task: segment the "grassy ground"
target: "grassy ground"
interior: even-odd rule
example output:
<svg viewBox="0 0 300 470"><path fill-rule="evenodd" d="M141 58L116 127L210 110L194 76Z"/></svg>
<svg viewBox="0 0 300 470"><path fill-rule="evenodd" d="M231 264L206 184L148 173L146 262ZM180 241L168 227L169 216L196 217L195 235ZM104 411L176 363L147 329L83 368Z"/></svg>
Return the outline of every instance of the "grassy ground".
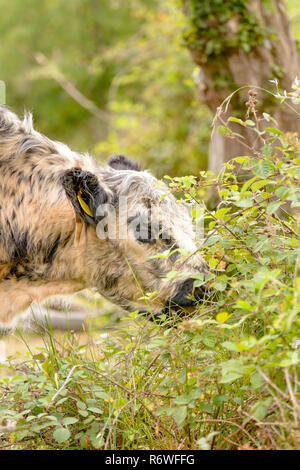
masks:
<svg viewBox="0 0 300 470"><path fill-rule="evenodd" d="M157 326L145 320L132 318L113 329L91 330L86 333L59 332L36 336L24 334L6 339L8 355L18 350L1 369L1 386L0 412L2 416L2 435L0 427L0 448L20 449L209 449L300 448L299 433L296 425L287 428L287 416L293 407L292 401L279 395L277 403L283 414L279 424L276 406L269 407L265 415L262 410L254 416L253 407L258 398L265 398L266 392L276 395L276 384L265 384L256 376L246 388L242 381L219 385L214 374L214 365L228 359L228 353L218 347L212 331L203 337L196 328L192 330L188 320L178 328Z"/></svg>
<svg viewBox="0 0 300 470"><path fill-rule="evenodd" d="M6 357L12 356L16 358L18 357L24 357L27 353L30 354L28 347L33 354L38 354L44 346L43 338L39 335L26 334L26 331L23 336L24 336L25 341L19 336L15 335L11 335L2 340L3 342L3 351ZM59 339L59 338L64 336L64 332L59 332L55 334L55 337ZM87 336L84 334L78 337L83 339Z"/></svg>

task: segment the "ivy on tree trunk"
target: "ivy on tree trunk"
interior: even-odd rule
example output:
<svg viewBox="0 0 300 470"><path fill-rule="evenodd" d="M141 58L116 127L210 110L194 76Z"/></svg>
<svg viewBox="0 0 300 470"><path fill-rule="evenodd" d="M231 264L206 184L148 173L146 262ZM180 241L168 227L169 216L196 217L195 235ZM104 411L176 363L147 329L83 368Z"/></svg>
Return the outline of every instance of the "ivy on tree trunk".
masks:
<svg viewBox="0 0 300 470"><path fill-rule="evenodd" d="M223 100L235 90L245 85L257 86L270 89L269 80L277 78L281 89L289 90L298 72L299 61L297 48L283 0L182 0L183 10L188 20L187 25L183 33L185 43L189 49L196 64L200 67L197 79L202 101L215 113ZM219 171L223 163L239 155L245 154L245 147L214 131L210 148L209 169L215 172ZM295 118L295 114L285 106L281 106L266 93L261 92L258 97L260 107L274 117L283 131L300 132L300 120ZM243 90L234 97L224 118L235 112L240 116L246 111L247 91ZM248 145L253 145L253 134L246 128L230 126L241 134Z"/></svg>

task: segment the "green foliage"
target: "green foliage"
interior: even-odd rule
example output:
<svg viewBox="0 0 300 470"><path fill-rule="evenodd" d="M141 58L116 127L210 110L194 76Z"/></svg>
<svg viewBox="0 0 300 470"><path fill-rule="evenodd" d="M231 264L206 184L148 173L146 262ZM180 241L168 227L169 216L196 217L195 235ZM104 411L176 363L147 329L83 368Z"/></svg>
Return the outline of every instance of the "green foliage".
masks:
<svg viewBox="0 0 300 470"><path fill-rule="evenodd" d="M6 82L7 104L15 111L22 114L24 109L33 111L37 128L52 138L63 141L76 150L90 152L104 162L111 153L124 153L132 156L154 171L159 176L168 175L196 174L207 167L211 115L207 107L199 103L194 63L188 51L182 45L181 32L186 26L186 20L176 1L160 2L156 0L104 0L96 3L88 0L65 1L59 0L38 2L34 0L17 0L10 2L0 1L1 15L0 22L2 37L0 48L0 79ZM202 49L208 48L208 59L217 58L217 67L214 74L214 86L228 91L236 88L231 78L220 66L223 53L215 54L225 46L223 42L228 40L230 48L251 47L261 36L254 12L247 12L246 2L228 1L192 1L204 31ZM214 23L216 18L220 18L220 27L227 31L230 20L234 15L241 15L243 24L236 34L229 37L218 30ZM296 35L299 29L297 1L288 0ZM82 97L92 102L92 109L87 109ZM80 99L74 92L74 88L82 94ZM188 26L186 33L197 30ZM278 69L273 78L279 74Z"/></svg>
<svg viewBox="0 0 300 470"><path fill-rule="evenodd" d="M247 82L246 66L254 67L254 61L259 62L264 53L270 55L268 69L261 66L258 81L262 85L272 79L277 79L281 84L290 74L282 60L281 53L276 55L272 54L281 41L278 27L271 20L273 15L285 23L279 11L281 7L273 0L260 0L259 2L243 0L177 0L185 15L185 19L181 26L184 43L190 51L195 63L201 68L202 72L199 76L199 83L201 87L203 100L215 112L225 96ZM294 22L294 30L297 31L299 7L297 8L292 0L287 0L286 6L293 16ZM237 114L242 111L244 98L242 94L236 93L231 103L232 107ZM264 95L264 108L272 113L277 103L268 95ZM244 60L244 66L241 65ZM288 47L292 47L290 43Z"/></svg>
<svg viewBox="0 0 300 470"><path fill-rule="evenodd" d="M38 129L53 138L65 142L77 151L89 151L104 162L111 153L124 153L139 159L145 167L150 166L158 175L196 172L206 167L210 129L210 112L198 103L196 86L192 79L194 65L187 50L180 45L178 24L182 19L171 1L162 3L157 0L101 1L78 0L69 2L59 0L39 2L32 0L17 0L8 4L0 0L2 40L0 46L0 79L6 82L7 94L7 104L16 112L23 113L24 108L33 111ZM88 110L84 99L89 99Z"/></svg>
<svg viewBox="0 0 300 470"><path fill-rule="evenodd" d="M129 33L140 25L140 21L132 14L133 1L120 4L107 1L93 2L86 0L78 0L71 2L59 0L40 2L33 0L25 0L8 3L0 0L2 39L0 49L0 75L7 85L7 104L23 113L24 107L33 111L41 129L55 136L69 138L72 134L75 144L80 145L80 138L75 139L76 134L81 134L81 139L86 138L85 146L92 132L81 124L90 118L89 112L84 109L64 92L48 71L38 66L36 59L38 54L42 53L54 62L64 75L69 80L100 107L105 106L107 93L113 73L113 64L109 64L95 76L91 74L92 62L95 56L100 54L99 48L105 49L126 38Z"/></svg>
<svg viewBox="0 0 300 470"><path fill-rule="evenodd" d="M188 52L180 46L177 24L181 17L169 2L158 8L156 12L149 11L147 6L139 8L139 17L143 22L143 27L134 37L134 47L124 54L124 44L120 43L119 46L109 51L109 60L114 60L118 63L119 71L114 78L111 86L109 108L112 117L111 128L107 139L99 143L95 148L97 155L104 159L109 153L122 152L139 157L143 162L144 166L151 165L159 175L192 172L206 167L208 141L210 132L207 120L210 114L206 108L199 106L196 100L196 87L192 80L193 67ZM107 57L101 56L99 63L105 61ZM139 95L137 100L137 89Z"/></svg>
<svg viewBox="0 0 300 470"><path fill-rule="evenodd" d="M249 9L247 0L182 0L184 7L188 11L189 24L184 32L184 39L188 47L196 49L199 56L199 62L203 63L216 61L235 52L240 48L246 52L248 52L262 43L266 33L262 28L254 11Z"/></svg>

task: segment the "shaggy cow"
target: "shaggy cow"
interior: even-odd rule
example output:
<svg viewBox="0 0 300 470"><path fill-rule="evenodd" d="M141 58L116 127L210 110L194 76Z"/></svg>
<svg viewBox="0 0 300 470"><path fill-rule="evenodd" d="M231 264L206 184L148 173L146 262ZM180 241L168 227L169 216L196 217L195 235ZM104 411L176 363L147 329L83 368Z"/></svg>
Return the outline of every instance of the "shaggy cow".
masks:
<svg viewBox="0 0 300 470"><path fill-rule="evenodd" d="M169 305L190 306L203 294L199 288L192 300L193 280L186 275L166 282L166 274L173 269L179 249L195 251L192 222L187 212L149 172L139 170L136 164L121 156L112 157L105 167L99 166L91 157L73 152L65 145L51 140L33 129L31 114L27 114L23 121L5 107L0 108L0 323L4 327L13 324L17 317L29 307L32 301L40 301L52 295L72 293L87 288L95 288L106 298L128 311L145 311L161 312ZM192 258L194 269L201 270L203 263L199 254ZM142 300L144 293L157 291L157 296L149 301ZM170 249L174 253L169 257L153 256ZM125 200L126 211L123 206Z"/></svg>

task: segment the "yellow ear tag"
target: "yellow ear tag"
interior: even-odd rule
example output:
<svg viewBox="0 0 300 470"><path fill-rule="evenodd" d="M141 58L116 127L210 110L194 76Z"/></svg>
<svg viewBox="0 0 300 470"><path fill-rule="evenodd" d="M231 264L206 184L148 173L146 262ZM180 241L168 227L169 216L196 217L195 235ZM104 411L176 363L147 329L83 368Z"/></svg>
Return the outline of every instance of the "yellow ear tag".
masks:
<svg viewBox="0 0 300 470"><path fill-rule="evenodd" d="M93 215L90 209L86 203L84 201L81 196L81 191L77 194L77 198L80 204L80 205L85 213L92 217L93 217Z"/></svg>

